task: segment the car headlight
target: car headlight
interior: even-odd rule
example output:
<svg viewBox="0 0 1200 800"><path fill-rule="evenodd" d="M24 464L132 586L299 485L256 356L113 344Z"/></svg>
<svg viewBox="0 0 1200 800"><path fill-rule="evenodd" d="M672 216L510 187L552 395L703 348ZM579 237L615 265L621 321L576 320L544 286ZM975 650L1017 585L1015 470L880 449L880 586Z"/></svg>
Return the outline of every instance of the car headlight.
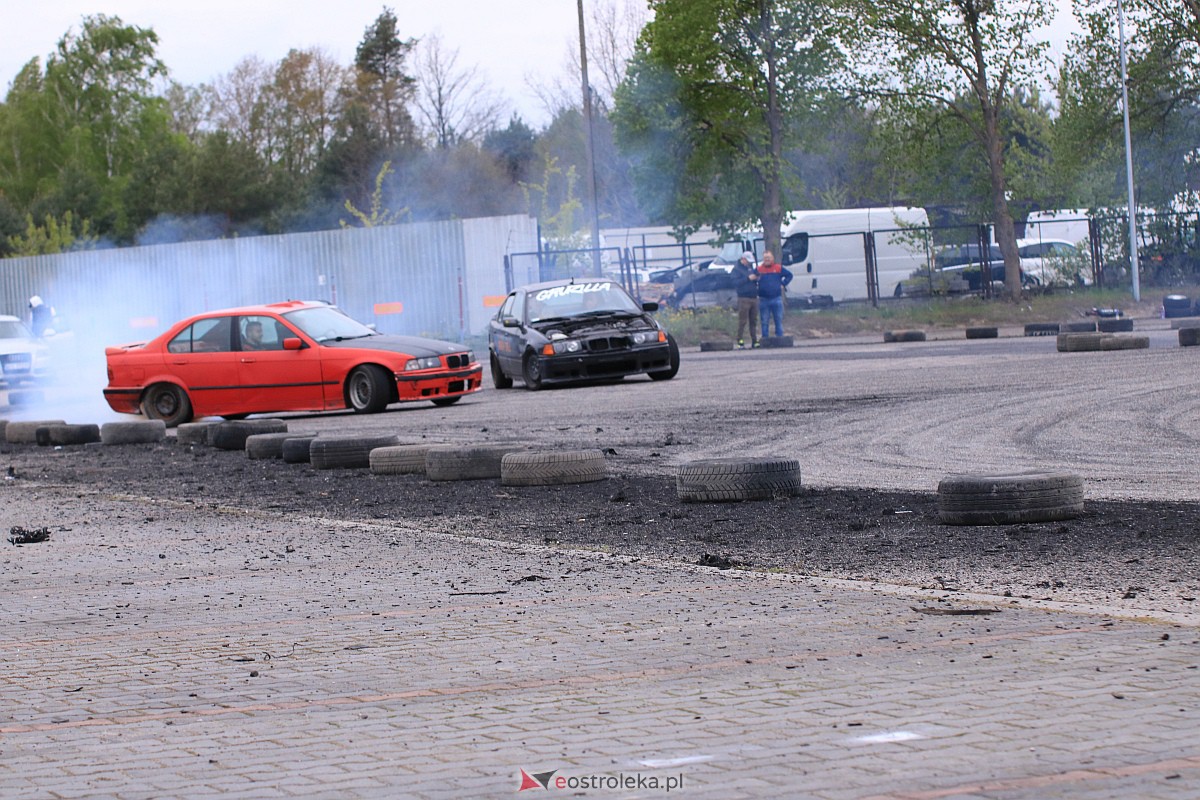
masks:
<svg viewBox="0 0 1200 800"><path fill-rule="evenodd" d="M405 366L405 371L410 371L430 369L435 369L441 367L441 358L436 357L427 357L410 359Z"/></svg>
<svg viewBox="0 0 1200 800"><path fill-rule="evenodd" d="M577 340L569 339L552 342L555 354L573 353L581 351L581 342Z"/></svg>
<svg viewBox="0 0 1200 800"><path fill-rule="evenodd" d="M632 341L634 345L642 344L655 343L660 341L659 331L639 331L632 334Z"/></svg>

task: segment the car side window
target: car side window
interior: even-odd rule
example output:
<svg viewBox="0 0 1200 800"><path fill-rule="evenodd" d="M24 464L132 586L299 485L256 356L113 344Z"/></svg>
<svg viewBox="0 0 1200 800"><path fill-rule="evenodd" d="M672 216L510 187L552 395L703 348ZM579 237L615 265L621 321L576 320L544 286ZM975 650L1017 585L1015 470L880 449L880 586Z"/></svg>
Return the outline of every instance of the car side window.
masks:
<svg viewBox="0 0 1200 800"><path fill-rule="evenodd" d="M231 348L231 333L232 329L230 317L215 318L200 320L182 331L168 343L168 351L174 353L229 352Z"/></svg>
<svg viewBox="0 0 1200 800"><path fill-rule="evenodd" d="M497 318L502 320L506 317L513 315L513 310L516 296L515 293L508 295L498 311Z"/></svg>
<svg viewBox="0 0 1200 800"><path fill-rule="evenodd" d="M282 341L288 334L285 328L272 317L264 316L244 316L239 319L239 333L240 349L244 351L254 351L279 350L283 348Z"/></svg>

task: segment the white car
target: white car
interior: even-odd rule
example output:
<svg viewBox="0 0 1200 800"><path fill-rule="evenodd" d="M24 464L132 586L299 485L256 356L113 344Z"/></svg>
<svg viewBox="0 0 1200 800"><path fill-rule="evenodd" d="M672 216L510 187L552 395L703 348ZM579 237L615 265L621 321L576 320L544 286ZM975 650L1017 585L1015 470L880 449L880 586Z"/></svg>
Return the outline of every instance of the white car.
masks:
<svg viewBox="0 0 1200 800"><path fill-rule="evenodd" d="M1091 281L1086 275L1086 254L1076 245L1065 240L1052 239L1018 240L1021 269L1027 280L1042 285L1090 285Z"/></svg>
<svg viewBox="0 0 1200 800"><path fill-rule="evenodd" d="M49 349L46 344L36 338L24 322L14 316L0 315L0 379L6 387L12 387L22 382L33 382L47 377L49 368Z"/></svg>

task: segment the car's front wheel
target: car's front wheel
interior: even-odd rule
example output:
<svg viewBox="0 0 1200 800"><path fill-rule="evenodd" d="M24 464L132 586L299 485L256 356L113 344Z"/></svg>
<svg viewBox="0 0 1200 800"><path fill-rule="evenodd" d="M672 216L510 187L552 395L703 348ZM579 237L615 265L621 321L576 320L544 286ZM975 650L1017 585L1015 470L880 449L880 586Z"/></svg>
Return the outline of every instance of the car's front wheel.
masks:
<svg viewBox="0 0 1200 800"><path fill-rule="evenodd" d="M493 385L497 389L510 389L513 385L513 379L507 376L500 365L497 357L494 352L490 354L490 368Z"/></svg>
<svg viewBox="0 0 1200 800"><path fill-rule="evenodd" d="M347 379L345 391L348 406L357 413L377 413L383 411L389 403L390 397L389 377L385 370L375 365L364 365L354 369Z"/></svg>
<svg viewBox="0 0 1200 800"><path fill-rule="evenodd" d="M664 370L649 373L649 377L653 380L659 381L672 379L678 372L680 364L680 354L678 346L673 337L668 334L667 338L669 350L669 367Z"/></svg>
<svg viewBox="0 0 1200 800"><path fill-rule="evenodd" d="M542 382L543 378L540 360L535 352L530 351L526 354L523 361L523 379L527 389L536 391L542 388Z"/></svg>
<svg viewBox="0 0 1200 800"><path fill-rule="evenodd" d="M152 385L145 393L142 402L142 413L149 419L162 421L169 429L192 420L193 413L190 401L185 391L175 384L161 383Z"/></svg>

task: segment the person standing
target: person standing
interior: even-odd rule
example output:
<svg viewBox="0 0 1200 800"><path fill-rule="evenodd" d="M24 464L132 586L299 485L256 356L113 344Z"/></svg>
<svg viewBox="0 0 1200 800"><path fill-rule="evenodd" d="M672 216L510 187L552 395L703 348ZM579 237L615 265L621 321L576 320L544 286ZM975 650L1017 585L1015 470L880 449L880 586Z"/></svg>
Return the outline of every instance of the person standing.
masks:
<svg viewBox="0 0 1200 800"><path fill-rule="evenodd" d="M47 331L52 329L53 320L56 315L54 308L46 305L40 296L34 295L29 299L30 319L30 328L35 336L42 337Z"/></svg>
<svg viewBox="0 0 1200 800"><path fill-rule="evenodd" d="M784 293L786 286L793 280L793 274L775 261L771 250L764 253L762 262L757 268L758 277L757 283L762 335L764 339L769 335L769 324L773 321L776 336L783 336L783 325Z"/></svg>
<svg viewBox="0 0 1200 800"><path fill-rule="evenodd" d="M738 325L737 334L738 348L745 349L744 333L748 324L753 347L758 347L757 332L759 326L758 313L758 292L757 281L758 277L753 252L745 251L731 270L733 282L737 297Z"/></svg>

